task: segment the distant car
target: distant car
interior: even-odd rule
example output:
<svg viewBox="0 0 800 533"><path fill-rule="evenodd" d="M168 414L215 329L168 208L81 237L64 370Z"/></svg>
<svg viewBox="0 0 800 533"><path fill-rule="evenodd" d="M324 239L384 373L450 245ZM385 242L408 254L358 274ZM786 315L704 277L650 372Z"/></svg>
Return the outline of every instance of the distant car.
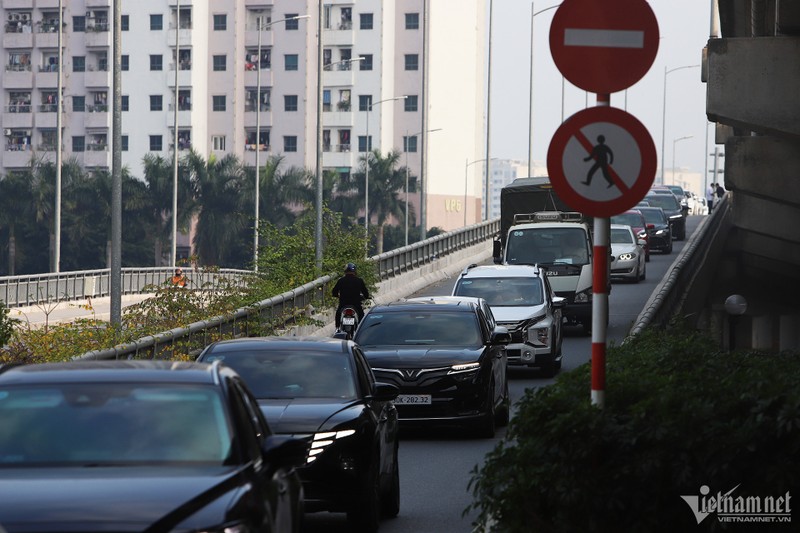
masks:
<svg viewBox="0 0 800 533"><path fill-rule="evenodd" d="M399 386L400 394L395 401L401 424L434 427L456 426L473 430L488 438L494 437L496 425L508 423L510 403L506 370L507 364L506 347L511 339L507 329L497 324L492 312L485 300L479 298L436 296L410 299L372 307L359 325L354 340L362 348L377 379Z"/></svg>
<svg viewBox="0 0 800 533"><path fill-rule="evenodd" d="M669 220L663 210L658 207L644 207L639 209L642 213L646 222L649 239L648 243L651 251L659 251L668 254L673 251L672 232Z"/></svg>
<svg viewBox="0 0 800 533"><path fill-rule="evenodd" d="M511 342L506 349L509 365L522 365L538 367L548 377L555 375L562 366L562 310L566 302L564 298L556 296L551 287L545 269L532 265L471 265L462 272L453 289L453 296L481 297L487 301L499 325L506 327L511 335Z"/></svg>
<svg viewBox="0 0 800 533"><path fill-rule="evenodd" d="M612 279L623 279L637 283L646 278L646 264L644 258L644 247L642 239L637 239L630 226L622 224L610 224L610 241L612 258L610 274Z"/></svg>
<svg viewBox="0 0 800 533"><path fill-rule="evenodd" d="M686 236L686 218L688 214L688 207L681 206L676 197L671 194L649 194L645 196L645 200L649 201L653 207L659 207L663 209L669 220L672 228L673 237L677 240L685 240Z"/></svg>
<svg viewBox="0 0 800 533"><path fill-rule="evenodd" d="M686 192L681 186L677 185L665 185L665 187L669 189L676 197L679 201L682 206L690 207L688 201Z"/></svg>
<svg viewBox="0 0 800 533"><path fill-rule="evenodd" d="M302 518L302 485L294 467L306 462L308 441L273 435L248 387L234 371L219 364L138 360L134 361L88 361L0 367L0 523L7 533L39 531L113 532L170 531L182 532L231 531L299 532Z"/></svg>
<svg viewBox="0 0 800 533"><path fill-rule="evenodd" d="M276 433L304 437L312 441L308 461L299 471L305 490L305 511L346 512L353 528L362 531L376 531L381 517L394 517L399 513L400 497L398 454L398 415L392 401L398 394L397 386L377 382L360 348L351 341L317 337L261 337L221 341L208 346L197 359L204 362L219 361L237 371L253 392L262 411Z"/></svg>
<svg viewBox="0 0 800 533"><path fill-rule="evenodd" d="M628 210L620 214L612 216L610 220L610 224L624 224L632 227L636 239L641 239L645 241L644 249L645 253L645 261L649 261L650 259L649 236L646 229L647 225L643 215L637 208Z"/></svg>

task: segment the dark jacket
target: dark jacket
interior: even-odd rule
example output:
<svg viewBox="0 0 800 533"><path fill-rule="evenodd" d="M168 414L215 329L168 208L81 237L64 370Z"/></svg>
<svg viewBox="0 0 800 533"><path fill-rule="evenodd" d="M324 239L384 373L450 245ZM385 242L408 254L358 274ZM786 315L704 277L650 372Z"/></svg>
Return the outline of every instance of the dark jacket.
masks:
<svg viewBox="0 0 800 533"><path fill-rule="evenodd" d="M363 279L353 274L346 274L337 281L332 290L333 296L340 299L340 303L345 304L360 305L363 300L369 298L369 293Z"/></svg>

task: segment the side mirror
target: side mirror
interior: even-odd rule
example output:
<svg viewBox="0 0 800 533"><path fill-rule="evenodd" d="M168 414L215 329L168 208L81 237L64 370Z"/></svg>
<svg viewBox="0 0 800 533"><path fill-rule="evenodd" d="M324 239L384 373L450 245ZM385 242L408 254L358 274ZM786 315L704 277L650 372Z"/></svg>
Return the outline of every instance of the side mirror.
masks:
<svg viewBox="0 0 800 533"><path fill-rule="evenodd" d="M553 297L553 307L556 308L564 308L566 305L566 298L557 296Z"/></svg>
<svg viewBox="0 0 800 533"><path fill-rule="evenodd" d="M390 401L396 399L399 393L398 387L392 384L378 382L374 382L371 398L377 401Z"/></svg>
<svg viewBox="0 0 800 533"><path fill-rule="evenodd" d="M506 327L502 326L496 326L490 337L490 344L495 345L507 345L511 343L511 335L508 331Z"/></svg>
<svg viewBox="0 0 800 533"><path fill-rule="evenodd" d="M278 467L299 467L305 465L307 460L310 444L307 438L296 438L285 435L269 435L262 444L262 454L266 462Z"/></svg>
<svg viewBox="0 0 800 533"><path fill-rule="evenodd" d="M643 239L638 239L638 245L639 245L643 247L647 245L647 241Z"/></svg>

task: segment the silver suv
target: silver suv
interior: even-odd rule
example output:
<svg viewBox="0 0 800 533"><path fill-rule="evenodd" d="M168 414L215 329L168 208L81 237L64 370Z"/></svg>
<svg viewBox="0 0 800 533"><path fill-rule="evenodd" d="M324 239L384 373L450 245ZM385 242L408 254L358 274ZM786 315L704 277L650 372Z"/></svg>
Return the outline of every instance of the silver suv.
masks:
<svg viewBox="0 0 800 533"><path fill-rule="evenodd" d="M453 290L453 296L467 296L485 298L498 324L506 327L511 335L511 343L507 347L508 365L521 365L537 367L547 376L554 376L561 367L562 355L562 310L566 302L564 298L556 296L550 285L545 269L534 265L470 265L461 274Z"/></svg>

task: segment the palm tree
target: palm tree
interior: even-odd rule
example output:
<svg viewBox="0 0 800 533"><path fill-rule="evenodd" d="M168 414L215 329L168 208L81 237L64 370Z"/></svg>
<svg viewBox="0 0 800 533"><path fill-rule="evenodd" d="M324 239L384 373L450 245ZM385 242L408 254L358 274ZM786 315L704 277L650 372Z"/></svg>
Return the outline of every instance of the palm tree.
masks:
<svg viewBox="0 0 800 533"><path fill-rule="evenodd" d="M298 215L298 207L305 203L313 202L314 192L311 186L312 180L312 175L310 171L297 167L290 167L284 172L281 168L284 160L284 156L272 155L261 169L259 182L260 186L259 195L259 218L267 221L277 227L285 227L291 225L296 219ZM252 167L247 167L247 185L242 198L242 210L246 212L253 209L254 204Z"/></svg>
<svg viewBox="0 0 800 533"><path fill-rule="evenodd" d="M375 220L377 228L376 237L376 253L381 254L383 250L383 232L384 226L391 216L396 220L403 220L405 215L405 204L400 195L405 189L406 168L397 166L401 157L399 151L389 151L383 157L379 150L373 150L361 158L360 172L354 176L355 180L350 185L359 188L359 197L363 197L363 186L367 161L369 165L369 221Z"/></svg>
<svg viewBox="0 0 800 533"><path fill-rule="evenodd" d="M249 254L245 253L244 246L248 218L241 208L243 192L246 188L246 174L242 165L235 155L229 154L218 160L212 153L207 162L196 151L191 150L185 159L191 178L199 208L195 237L193 243L201 263L208 265L225 265L244 264Z"/></svg>
<svg viewBox="0 0 800 533"><path fill-rule="evenodd" d="M163 249L164 243L171 242L174 171L173 163L159 155L148 153L143 157L144 171L144 178L147 185L145 202L148 206L152 230L152 237L154 245L154 265L159 267L162 263ZM184 160L179 167L178 180L178 214L177 225L180 232L187 232L193 216L196 212L197 207L195 201L190 176Z"/></svg>
<svg viewBox="0 0 800 533"><path fill-rule="evenodd" d="M23 222L30 214L31 199L32 193L29 179L18 173L10 173L0 180L0 228L8 227L8 274L13 276L16 272L17 255L16 228L18 224Z"/></svg>

